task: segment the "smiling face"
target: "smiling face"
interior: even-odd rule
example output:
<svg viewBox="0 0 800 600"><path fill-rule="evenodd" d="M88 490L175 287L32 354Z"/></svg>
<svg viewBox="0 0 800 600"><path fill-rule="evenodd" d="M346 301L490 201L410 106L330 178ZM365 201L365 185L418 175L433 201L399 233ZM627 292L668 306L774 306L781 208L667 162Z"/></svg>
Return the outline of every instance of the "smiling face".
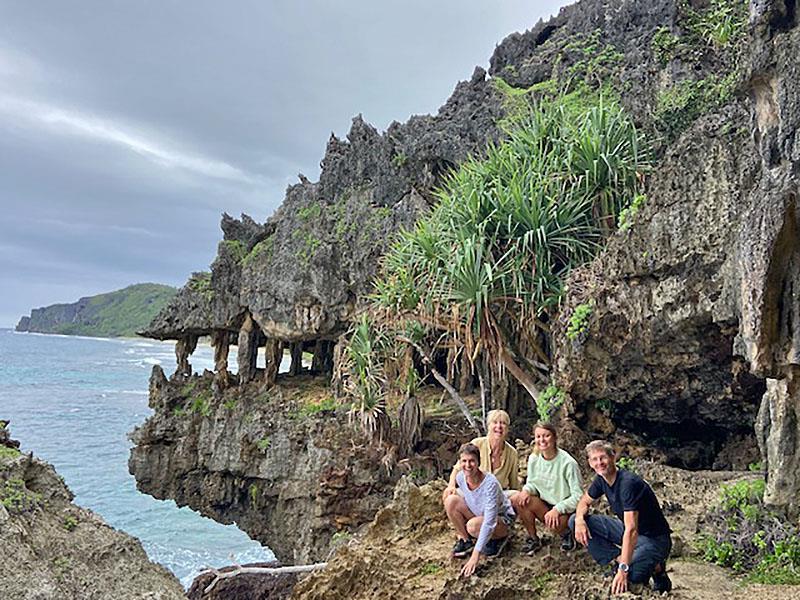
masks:
<svg viewBox="0 0 800 600"><path fill-rule="evenodd" d="M588 461L591 468L599 475L607 479L613 476L616 471L615 458L603 450L591 450L588 455Z"/></svg>
<svg viewBox="0 0 800 600"><path fill-rule="evenodd" d="M495 419L489 426L489 433L493 436L505 440L507 436L508 432L508 424L501 419Z"/></svg>
<svg viewBox="0 0 800 600"><path fill-rule="evenodd" d="M541 454L550 454L556 447L556 438L552 432L547 429L537 427L534 431L534 439L536 447Z"/></svg>
<svg viewBox="0 0 800 600"><path fill-rule="evenodd" d="M479 459L474 454L470 453L462 453L460 456L460 465L462 470L468 478L478 472L479 466Z"/></svg>

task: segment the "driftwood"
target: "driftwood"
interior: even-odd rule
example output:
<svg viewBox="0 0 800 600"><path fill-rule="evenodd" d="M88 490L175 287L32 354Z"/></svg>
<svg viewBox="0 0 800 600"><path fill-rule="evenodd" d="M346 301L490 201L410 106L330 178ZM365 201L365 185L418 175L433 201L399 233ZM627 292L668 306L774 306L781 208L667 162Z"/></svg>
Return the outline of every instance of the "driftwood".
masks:
<svg viewBox="0 0 800 600"><path fill-rule="evenodd" d="M215 579L204 589L204 593L210 593L220 580L230 578L242 574L266 574L301 573L324 569L328 563L317 563L308 565L300 565L280 567L243 567L237 564L233 570L224 572L214 568L210 568L200 574L211 573L215 575Z"/></svg>

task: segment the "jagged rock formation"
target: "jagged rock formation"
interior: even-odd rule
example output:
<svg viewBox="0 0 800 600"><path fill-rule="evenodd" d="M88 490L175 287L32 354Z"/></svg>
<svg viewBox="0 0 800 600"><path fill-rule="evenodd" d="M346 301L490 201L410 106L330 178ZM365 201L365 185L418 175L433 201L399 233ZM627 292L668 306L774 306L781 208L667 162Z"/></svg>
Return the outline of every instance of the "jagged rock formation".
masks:
<svg viewBox="0 0 800 600"><path fill-rule="evenodd" d="M168 386L181 386L191 375L189 356L200 335L212 335L217 349L215 399L236 381L244 389L273 385L284 346L291 350L294 374L300 374L302 351L313 351L316 372L330 371L336 341L366 290L390 234L425 212L432 187L446 169L496 137L505 99L495 83L501 78L519 90L582 78L611 84L640 126L656 136L646 204L596 261L573 274L558 323L553 324L556 381L569 393L568 414L583 429L603 435L636 433L644 443L655 445L668 461L692 468L739 466L756 459L753 423L759 413L757 435L769 469L768 498L778 505L797 509L800 401L797 380L800 311L796 292L799 270L797 224L798 119L796 50L799 42L795 1L753 0L747 17L738 5L729 28L720 30L716 2L672 0L649 2L584 0L525 33L507 37L492 56L489 80L481 69L459 86L436 117L416 117L381 134L357 117L346 141L330 140L318 184L305 180L289 189L283 207L264 225L223 216L224 237L210 274L197 274L144 333L158 339L175 339L178 369ZM266 468L278 487L294 476L282 465L231 463L245 455L245 425L219 415L216 430L209 424L184 425L171 414L162 374L151 401L158 413L137 437L131 465L144 490L181 499L226 522L235 519L271 544L286 544L266 534L279 532L247 506L241 481ZM228 345L238 342L239 378L227 375ZM584 323L571 323L580 305L591 308ZM227 447L229 457L221 461L210 440ZM322 551L313 533L301 542ZM303 551L285 547L282 556L301 557ZM267 521L286 514L271 507ZM265 347L263 365L258 365L258 347ZM319 528L333 532L330 521Z"/></svg>
<svg viewBox="0 0 800 600"><path fill-rule="evenodd" d="M193 377L186 383L168 379L157 365L150 380L150 405L156 413L130 435L135 444L128 464L140 490L157 497L172 499L222 523L236 523L242 530L270 547L283 564L301 564L325 559L335 536L346 536L371 520L377 510L388 501L401 471L392 455L366 441L340 410L335 412L326 380L306 376L266 388L253 381L244 388L216 389L212 373ZM456 427L448 427L448 434L436 434L437 420L431 420L427 431L431 446L424 456L404 463L405 472L415 469L436 475L451 467L458 445L467 433Z"/></svg>
<svg viewBox="0 0 800 600"><path fill-rule="evenodd" d="M147 325L164 308L177 292L175 288L159 284L146 283L133 285L112 292L81 298L75 303L59 304L33 309L30 316L23 316L16 327L16 331L28 332L94 336L124 336L133 337L137 331Z"/></svg>
<svg viewBox="0 0 800 600"><path fill-rule="evenodd" d="M411 227L428 206L432 187L441 181L442 174L499 135L495 123L502 111L498 92L487 80L485 71L477 68L470 81L461 83L436 116L417 116L403 124L393 123L383 135L356 116L346 140L331 137L322 164L321 180L314 184L301 175L301 182L289 188L282 207L262 226L243 214L241 221L224 215L221 223L224 235L210 273L195 273L173 302L141 333L152 338L177 340L179 373L185 373L189 355L198 336L211 335L222 357L230 343L238 343L240 382L259 376L273 382L276 371L269 364L286 347L298 356L303 349L314 354L316 369L331 372L334 341L347 327L359 299L368 292L379 261L394 233L402 227ZM267 347L267 363L258 371L256 348Z"/></svg>
<svg viewBox="0 0 800 600"><path fill-rule="evenodd" d="M304 381L304 386L313 390L309 395L279 385L266 391L254 383L245 390L231 389L216 397L211 391L214 378L195 376L186 384L168 381L158 366L153 369L150 403L156 414L131 435L135 445L128 464L140 490L159 498L171 498L221 522L235 523L252 537L267 544L281 561L292 564L324 559L334 534L365 523L390 496L395 478L381 465L379 450L366 446L351 427L346 426L346 416L338 418L326 410L315 417L309 416L328 394L323 382Z"/></svg>
<svg viewBox="0 0 800 600"><path fill-rule="evenodd" d="M595 404L607 407L615 425L646 432L651 440L683 445L692 440L707 451L689 457L689 466L709 463L728 435L746 433L758 413L757 433L768 470L767 500L797 511L800 397L795 379L800 360L798 237L798 130L800 115L796 101L800 79L795 59L800 40L794 2L751 2L744 58L738 66L739 87L736 96L723 108L699 119L669 148L652 177L646 205L629 231L619 233L596 263L574 274L562 321L562 334L578 304L593 306L585 333L572 340L557 335L559 380L576 401L576 416L588 423Z"/></svg>
<svg viewBox="0 0 800 600"><path fill-rule="evenodd" d="M455 535L446 520L440 500L444 482L435 482L419 487L404 479L397 484L393 502L380 511L361 537L337 550L324 571L316 572L296 584L291 598L306 600L356 600L388 597L409 600L505 599L534 598L551 599L608 598L610 579L604 579L584 549L565 554L557 548L560 540L545 536L545 547L532 558L519 552L523 537L520 530L502 556L493 560L483 560L476 575L466 580L459 576L463 561L449 558ZM668 563L674 587L670 597L676 600L715 600L763 597L796 598L798 589L788 586L742 585L721 568L684 558L691 553L699 521L708 507L717 501L720 483L734 481L740 474L717 472L691 473L642 461L636 465L656 489L674 533L673 559ZM641 598L659 598L663 596L645 590Z"/></svg>
<svg viewBox="0 0 800 600"><path fill-rule="evenodd" d="M3 426L0 430L0 458L0 576L3 597L18 600L30 600L46 598L109 598L128 600L148 598L165 600L185 598L182 587L176 578L164 568L149 561L138 540L110 527L92 512L72 504L72 494L52 466L32 456L18 453Z"/></svg>

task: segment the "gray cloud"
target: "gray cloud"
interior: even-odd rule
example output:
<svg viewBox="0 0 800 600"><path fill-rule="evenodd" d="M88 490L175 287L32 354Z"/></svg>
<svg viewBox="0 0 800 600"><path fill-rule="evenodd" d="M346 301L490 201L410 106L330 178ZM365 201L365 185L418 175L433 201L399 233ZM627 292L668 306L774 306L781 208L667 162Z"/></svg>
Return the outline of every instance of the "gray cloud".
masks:
<svg viewBox="0 0 800 600"><path fill-rule="evenodd" d="M510 32L529 28L567 2L456 0L402 2L255 0L226 3L199 1L130 2L114 0L20 2L0 0L0 209L3 215L0 247L0 326L9 326L35 306L67 301L144 280L180 285L191 271L205 268L215 255L220 212L247 213L262 221L281 203L286 186L301 172L315 179L329 134L346 134L352 116L358 113L380 128L414 114L436 111L459 80L469 77L475 64L486 65L494 45Z"/></svg>

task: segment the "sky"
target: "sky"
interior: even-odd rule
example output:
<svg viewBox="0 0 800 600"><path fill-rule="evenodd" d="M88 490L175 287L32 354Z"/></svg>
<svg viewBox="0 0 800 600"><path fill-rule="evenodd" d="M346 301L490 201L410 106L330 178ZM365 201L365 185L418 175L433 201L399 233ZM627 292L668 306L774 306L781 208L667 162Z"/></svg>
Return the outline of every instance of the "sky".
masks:
<svg viewBox="0 0 800 600"><path fill-rule="evenodd" d="M344 137L357 113L382 131L394 120L402 122L414 114L436 113L460 80L468 79L477 64L486 68L494 47L510 32L527 30L569 2L562 0L386 0L234 0L228 3L206 0L44 0L38 1L0 0L0 327L11 327L31 309L148 281L181 286L192 271L206 270L216 254L221 213L247 214L262 222L281 204L285 190L302 173L316 181L329 134Z"/></svg>

